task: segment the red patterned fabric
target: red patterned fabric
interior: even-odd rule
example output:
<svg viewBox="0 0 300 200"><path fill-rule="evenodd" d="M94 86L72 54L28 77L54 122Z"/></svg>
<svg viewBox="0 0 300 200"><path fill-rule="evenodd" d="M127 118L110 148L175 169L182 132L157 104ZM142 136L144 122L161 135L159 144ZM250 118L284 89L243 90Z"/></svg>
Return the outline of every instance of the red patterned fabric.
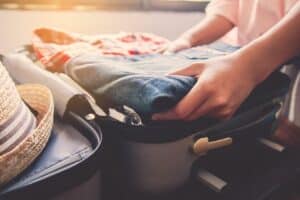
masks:
<svg viewBox="0 0 300 200"><path fill-rule="evenodd" d="M99 53L100 56L109 56L107 57L141 55L150 54L163 52L163 51L167 46L169 42L167 39L148 33L128 33L122 32L118 34L108 35L99 35L91 36L74 33L70 33L54 29L44 28L34 30L33 45L37 57L46 68L51 71L63 71L62 65L71 58L83 53L95 51Z"/></svg>

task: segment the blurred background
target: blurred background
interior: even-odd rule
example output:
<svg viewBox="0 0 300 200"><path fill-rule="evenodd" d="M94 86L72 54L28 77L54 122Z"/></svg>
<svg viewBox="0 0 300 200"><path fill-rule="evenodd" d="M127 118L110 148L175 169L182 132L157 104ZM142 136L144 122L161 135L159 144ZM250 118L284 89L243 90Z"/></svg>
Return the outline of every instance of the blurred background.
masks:
<svg viewBox="0 0 300 200"><path fill-rule="evenodd" d="M135 32L150 32L172 39L174 39L181 33L189 27L201 20L203 16L203 11L210 0L0 0L0 22L2 27L0 30L0 53L7 52L25 43L28 43L31 37L32 30L38 27L53 27L70 31L88 34L115 33L122 31Z"/></svg>

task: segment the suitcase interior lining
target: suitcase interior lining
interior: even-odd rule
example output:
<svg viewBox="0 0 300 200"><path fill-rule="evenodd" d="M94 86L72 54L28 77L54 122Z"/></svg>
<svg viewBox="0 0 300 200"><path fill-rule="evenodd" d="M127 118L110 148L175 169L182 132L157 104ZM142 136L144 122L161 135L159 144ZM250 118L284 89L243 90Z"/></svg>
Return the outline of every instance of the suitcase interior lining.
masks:
<svg viewBox="0 0 300 200"><path fill-rule="evenodd" d="M5 187L1 192L6 192L18 189L27 185L38 181L44 177L59 170L74 164L78 163L90 155L93 150L91 143L77 130L73 127L63 122L60 118L56 116L52 134L46 147L44 150L34 163L26 170Z"/></svg>

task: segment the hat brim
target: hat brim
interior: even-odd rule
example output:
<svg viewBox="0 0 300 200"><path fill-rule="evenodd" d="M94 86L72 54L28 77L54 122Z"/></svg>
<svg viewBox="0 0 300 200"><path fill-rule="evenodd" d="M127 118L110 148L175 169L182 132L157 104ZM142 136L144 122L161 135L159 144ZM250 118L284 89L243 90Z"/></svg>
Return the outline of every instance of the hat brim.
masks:
<svg viewBox="0 0 300 200"><path fill-rule="evenodd" d="M26 169L36 158L42 151L46 145L49 138L50 137L53 124L54 106L52 94L50 90L46 87L41 85L35 84L26 84L17 86L18 91L23 100L33 109L37 112L37 125L35 129L19 144L13 149L5 154L0 156L0 185L3 185Z"/></svg>

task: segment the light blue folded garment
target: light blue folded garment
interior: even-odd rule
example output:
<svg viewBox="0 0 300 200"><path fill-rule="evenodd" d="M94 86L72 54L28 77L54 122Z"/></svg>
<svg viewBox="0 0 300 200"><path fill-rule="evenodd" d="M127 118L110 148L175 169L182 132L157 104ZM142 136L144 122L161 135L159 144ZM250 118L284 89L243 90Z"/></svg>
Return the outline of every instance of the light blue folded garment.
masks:
<svg viewBox="0 0 300 200"><path fill-rule="evenodd" d="M185 76L167 76L166 73L202 60L217 56L223 55L226 53L234 51L236 48L220 43L208 46L206 50L202 48L194 48L182 51L173 55L162 55L158 54L154 55L111 58L106 58L94 53L88 53L80 55L72 59L65 64L65 72L87 90L94 95L99 105L104 109L126 105L132 108L143 117L148 117L155 113L167 110L176 105L188 92L196 82L196 78Z"/></svg>

